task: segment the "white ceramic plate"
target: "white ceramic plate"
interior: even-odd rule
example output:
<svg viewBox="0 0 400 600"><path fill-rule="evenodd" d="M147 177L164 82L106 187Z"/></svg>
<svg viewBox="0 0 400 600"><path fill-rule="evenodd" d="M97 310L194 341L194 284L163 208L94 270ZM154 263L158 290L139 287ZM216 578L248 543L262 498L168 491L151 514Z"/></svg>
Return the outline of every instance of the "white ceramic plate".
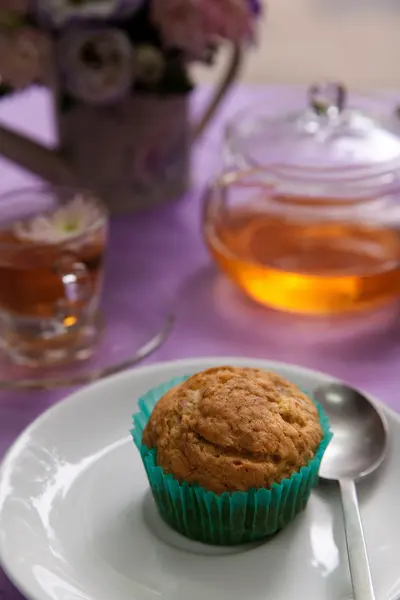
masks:
<svg viewBox="0 0 400 600"><path fill-rule="evenodd" d="M7 574L29 599L39 600L244 600L345 600L352 598L340 503L335 485L323 486L314 492L306 511L290 526L268 543L227 550L195 544L170 531L159 519L149 492L143 467L129 434L131 415L135 410L137 398L149 388L173 377L190 373L218 364L243 364L275 370L311 392L316 385L331 380L327 376L297 367L257 360L220 358L177 361L138 369L98 383L73 395L47 412L25 431L8 453L0 472L0 560ZM359 487L364 522L377 600L394 600L400 592L400 527L399 510L400 418L386 410L391 432L390 456L378 476Z"/></svg>

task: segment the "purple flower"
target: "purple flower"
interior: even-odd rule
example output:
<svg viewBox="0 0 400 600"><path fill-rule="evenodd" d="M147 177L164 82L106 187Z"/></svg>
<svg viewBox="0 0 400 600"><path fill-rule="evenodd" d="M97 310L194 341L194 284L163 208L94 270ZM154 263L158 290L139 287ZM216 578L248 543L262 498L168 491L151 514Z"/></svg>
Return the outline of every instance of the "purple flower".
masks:
<svg viewBox="0 0 400 600"><path fill-rule="evenodd" d="M249 5L252 12L257 17L261 15L263 9L261 0L248 0Z"/></svg>

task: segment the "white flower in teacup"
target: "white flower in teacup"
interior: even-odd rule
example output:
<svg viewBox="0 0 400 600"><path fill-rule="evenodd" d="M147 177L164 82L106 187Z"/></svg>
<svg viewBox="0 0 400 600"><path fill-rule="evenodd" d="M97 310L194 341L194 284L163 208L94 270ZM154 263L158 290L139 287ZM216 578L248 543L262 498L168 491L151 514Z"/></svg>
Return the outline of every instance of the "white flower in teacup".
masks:
<svg viewBox="0 0 400 600"><path fill-rule="evenodd" d="M97 28L87 29L73 28L66 31L59 41L58 55L65 82L66 89L75 97L85 102L93 104L108 104L118 100L129 90L133 83L134 73L134 52L130 41L125 32L117 28Z"/></svg>
<svg viewBox="0 0 400 600"><path fill-rule="evenodd" d="M37 8L40 19L42 17L59 27L71 20L88 19L103 20L112 17L125 17L134 13L143 5L144 0L37 0Z"/></svg>
<svg viewBox="0 0 400 600"><path fill-rule="evenodd" d="M17 222L14 226L14 236L19 240L32 243L49 244L53 245L66 242L82 236L94 229L105 218L100 208L92 198L81 195L76 195L71 201L64 205L49 213L42 214L28 219Z"/></svg>

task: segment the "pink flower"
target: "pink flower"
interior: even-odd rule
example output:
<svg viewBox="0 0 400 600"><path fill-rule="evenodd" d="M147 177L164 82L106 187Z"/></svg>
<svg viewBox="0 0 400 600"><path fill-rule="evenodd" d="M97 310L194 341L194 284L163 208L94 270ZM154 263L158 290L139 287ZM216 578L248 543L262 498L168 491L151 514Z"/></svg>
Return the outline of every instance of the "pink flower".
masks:
<svg viewBox="0 0 400 600"><path fill-rule="evenodd" d="M191 53L201 56L208 42L207 36L203 26L203 22L199 20L202 15L199 4L199 0L152 0L151 17L154 24L159 28L166 46L171 46L182 49Z"/></svg>
<svg viewBox="0 0 400 600"><path fill-rule="evenodd" d="M160 30L166 46L176 47L196 56L203 56L208 44L224 39L234 42L239 42L251 34L254 16L251 10L248 0L152 0L152 21Z"/></svg>
<svg viewBox="0 0 400 600"><path fill-rule="evenodd" d="M28 11L30 0L0 0L0 12L6 11L7 12L14 12L20 14L26 14Z"/></svg>
<svg viewBox="0 0 400 600"><path fill-rule="evenodd" d="M212 35L222 39L226 39L238 43L248 36L252 32L253 15L247 0L202 0L205 28L213 33Z"/></svg>
<svg viewBox="0 0 400 600"><path fill-rule="evenodd" d="M20 29L12 30L4 34L0 38L0 73L1 79L15 89L22 89L36 81L44 83L49 83L52 71L52 44L50 39L43 33L33 28L27 27Z"/></svg>

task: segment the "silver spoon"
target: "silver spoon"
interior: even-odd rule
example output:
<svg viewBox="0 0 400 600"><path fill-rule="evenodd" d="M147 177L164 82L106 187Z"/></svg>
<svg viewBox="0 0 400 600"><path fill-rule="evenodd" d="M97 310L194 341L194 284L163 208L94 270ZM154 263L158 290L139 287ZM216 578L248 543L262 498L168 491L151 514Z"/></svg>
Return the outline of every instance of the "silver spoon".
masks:
<svg viewBox="0 0 400 600"><path fill-rule="evenodd" d="M325 454L321 465L320 476L325 479L338 481L340 486L351 576L355 600L375 600L366 546L358 502L355 482L376 470L384 460L387 449L388 429L385 417L362 393L343 384L332 384L319 387L315 392L315 398L321 404L328 414L334 436Z"/></svg>

